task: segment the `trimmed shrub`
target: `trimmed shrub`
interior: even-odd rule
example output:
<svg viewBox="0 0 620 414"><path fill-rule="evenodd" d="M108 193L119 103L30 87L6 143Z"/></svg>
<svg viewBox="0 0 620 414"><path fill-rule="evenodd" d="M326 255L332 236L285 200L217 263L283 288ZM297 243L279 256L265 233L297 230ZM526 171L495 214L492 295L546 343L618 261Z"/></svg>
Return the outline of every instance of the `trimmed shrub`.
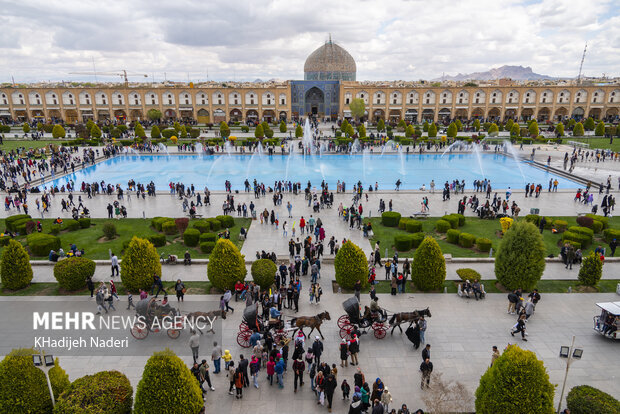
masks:
<svg viewBox="0 0 620 414"><path fill-rule="evenodd" d="M387 227L397 227L401 218L401 214L397 212L389 211L382 213L382 225L386 226Z"/></svg>
<svg viewBox="0 0 620 414"><path fill-rule="evenodd" d="M106 239L111 240L115 238L117 234L117 231L114 223L110 221L108 221L104 223L103 228L103 233Z"/></svg>
<svg viewBox="0 0 620 414"><path fill-rule="evenodd" d="M407 232L412 233L417 233L422 231L422 222L421 222L417 220L411 219L407 221L406 226L405 228Z"/></svg>
<svg viewBox="0 0 620 414"><path fill-rule="evenodd" d="M569 231L567 231L563 233L562 237L562 241L564 242L568 241L569 242L576 242L583 246L586 246L590 244L590 242L588 236L573 232Z"/></svg>
<svg viewBox="0 0 620 414"><path fill-rule="evenodd" d="M588 243L591 243L594 236L594 231L591 229L586 227L572 226L568 228L568 232L576 233L581 235L585 237Z"/></svg>
<svg viewBox="0 0 620 414"><path fill-rule="evenodd" d="M34 256L48 256L51 249L52 250L57 250L61 247L61 242L59 238L53 235L42 233L33 233L27 236L27 241L29 248L31 252Z"/></svg>
<svg viewBox="0 0 620 414"><path fill-rule="evenodd" d="M79 290L85 286L86 279L93 276L95 271L96 265L93 260L83 257L71 257L57 262L54 266L53 272L56 280L63 289L71 291Z"/></svg>
<svg viewBox="0 0 620 414"><path fill-rule="evenodd" d="M606 242L610 243L613 239L620 240L620 229L612 229L608 228L603 231L603 235Z"/></svg>
<svg viewBox="0 0 620 414"><path fill-rule="evenodd" d="M442 220L444 220L450 223L450 227L453 229L457 229L459 226L459 218L455 215L446 215L442 217Z"/></svg>
<svg viewBox="0 0 620 414"><path fill-rule="evenodd" d="M546 222L544 228L545 230L549 230L553 228L554 224L554 220L550 217L545 216Z"/></svg>
<svg viewBox="0 0 620 414"><path fill-rule="evenodd" d="M399 220L398 227L398 228L402 230L406 230L406 226L407 222L411 219L406 218L402 218Z"/></svg>
<svg viewBox="0 0 620 414"><path fill-rule="evenodd" d="M132 292L136 292L140 289L147 289L152 286L154 273L161 276L161 265L157 251L150 241L134 236L131 240L123 255L121 265L121 280L125 288Z"/></svg>
<svg viewBox="0 0 620 414"><path fill-rule="evenodd" d="M216 232L220 230L221 228L221 222L218 220L214 218L209 218L205 220L210 224L211 230L211 231Z"/></svg>
<svg viewBox="0 0 620 414"><path fill-rule="evenodd" d="M441 288L446 277L446 269L445 260L437 241L431 237L426 237L415 251L414 259L411 268L412 280L417 288L424 291L432 290L436 290Z"/></svg>
<svg viewBox="0 0 620 414"><path fill-rule="evenodd" d="M592 230L595 232L593 233L600 234L603 228L603 223L599 221L595 220L593 221Z"/></svg>
<svg viewBox="0 0 620 414"><path fill-rule="evenodd" d="M204 242L214 242L214 244L217 240L217 234L213 233L205 233L201 234L199 239L201 243Z"/></svg>
<svg viewBox="0 0 620 414"><path fill-rule="evenodd" d="M538 227L540 220L540 216L535 214L527 214L525 218L527 222L533 223L534 225Z"/></svg>
<svg viewBox="0 0 620 414"><path fill-rule="evenodd" d="M568 226L568 222L563 220L555 220L554 225L555 229L560 233L565 232Z"/></svg>
<svg viewBox="0 0 620 414"><path fill-rule="evenodd" d="M484 374L480 380L480 384L475 394L475 405L476 413L485 414L491 414L511 412L526 414L554 414L553 402L555 387L549 380L549 376L542 361L538 360L534 352L521 349L516 345L509 345L503 353Z"/></svg>
<svg viewBox="0 0 620 414"><path fill-rule="evenodd" d="M346 241L338 251L334 262L335 270L335 278L337 283L343 288L348 289L352 289L357 281L360 281L362 286L367 286L367 273L368 271L365 254L360 248L351 241Z"/></svg>
<svg viewBox="0 0 620 414"><path fill-rule="evenodd" d="M81 228L80 223L76 220L72 220L74 219L70 220L67 220L65 223L65 229L69 231L76 231L80 229Z"/></svg>
<svg viewBox="0 0 620 414"><path fill-rule="evenodd" d="M492 242L490 239L486 238L477 238L475 241L477 249L482 252L488 252L491 250L492 246Z"/></svg>
<svg viewBox="0 0 620 414"><path fill-rule="evenodd" d="M445 220L441 219L437 221L435 225L436 229L437 232L441 233L445 233L450 229L451 229L451 223Z"/></svg>
<svg viewBox="0 0 620 414"><path fill-rule="evenodd" d="M57 224L52 224L50 230L50 234L54 235L58 235L60 233L61 229L61 225Z"/></svg>
<svg viewBox="0 0 620 414"><path fill-rule="evenodd" d="M95 414L105 413L116 414L131 414L133 402L133 390L127 377L123 374L117 371L102 371L93 375L89 375L79 378L69 385L63 394L57 399L53 414L72 414L76 413Z"/></svg>
<svg viewBox="0 0 620 414"><path fill-rule="evenodd" d="M162 247L166 245L166 236L163 234L154 234L156 235L152 235L147 238L155 247ZM126 245L127 248L130 241L130 240L127 241L127 247Z"/></svg>
<svg viewBox="0 0 620 414"><path fill-rule="evenodd" d="M15 290L21 289L29 285L33 277L32 269L29 261L30 257L22 245L18 242L11 239L3 250L0 265L0 276L3 287L8 289Z"/></svg>
<svg viewBox="0 0 620 414"><path fill-rule="evenodd" d="M162 231L167 235L173 235L177 234L178 230L177 226L174 220L170 219L172 220L167 221L162 224Z"/></svg>
<svg viewBox="0 0 620 414"><path fill-rule="evenodd" d="M90 228L91 224L91 219L85 217L83 218L78 219L79 224L82 229Z"/></svg>
<svg viewBox="0 0 620 414"><path fill-rule="evenodd" d="M0 239L0 246L4 247L4 246L8 245L10 239L11 240L12 240L11 236L7 236L9 235L5 236L1 236Z"/></svg>
<svg viewBox="0 0 620 414"><path fill-rule="evenodd" d="M15 232L16 230L14 226L15 223L19 221L23 221L25 219L31 219L31 216L27 214L20 214L16 215L10 216L5 219L5 224L6 230L10 231L11 232Z"/></svg>
<svg viewBox="0 0 620 414"><path fill-rule="evenodd" d="M206 253L208 253L207 254L212 252L215 246L215 242L211 241L206 241L208 242L200 242L200 248L201 252Z"/></svg>
<svg viewBox="0 0 620 414"><path fill-rule="evenodd" d="M465 223L466 220L464 215L460 214L453 214L454 217L455 215L458 219L458 223L459 227L462 227Z"/></svg>
<svg viewBox="0 0 620 414"><path fill-rule="evenodd" d="M170 221L172 219L168 217L154 217L151 221L151 226L157 230L162 232L162 227L163 223Z"/></svg>
<svg viewBox="0 0 620 414"><path fill-rule="evenodd" d="M16 232L21 235L26 235L27 233L27 227L28 223L32 222L32 220L27 218L13 222L13 226Z"/></svg>
<svg viewBox="0 0 620 414"><path fill-rule="evenodd" d="M252 277L255 283L260 286L264 290L270 288L275 282L275 275L277 270L277 266L272 260L268 259L260 259L255 261L254 261L251 267L251 271Z"/></svg>
<svg viewBox="0 0 620 414"><path fill-rule="evenodd" d="M208 222L204 220L200 220L192 223L192 227L198 230L199 230L200 234L209 232L211 227L210 226L209 222Z"/></svg>
<svg viewBox="0 0 620 414"><path fill-rule="evenodd" d="M184 234L185 231L189 225L189 218L185 217L183 218L176 218L174 221L177 227L179 234Z"/></svg>
<svg viewBox="0 0 620 414"><path fill-rule="evenodd" d="M591 218L594 220L601 222L603 225L603 229L607 229L609 226L609 217L602 216L598 215L590 214L586 214L586 216Z"/></svg>
<svg viewBox="0 0 620 414"><path fill-rule="evenodd" d="M185 245L189 247L194 247L198 245L200 236L200 231L196 229L192 228L187 228L183 234L183 240Z"/></svg>
<svg viewBox="0 0 620 414"><path fill-rule="evenodd" d="M508 289L512 290L520 287L527 291L532 290L540 279L545 268L545 263L546 249L541 234L533 223L518 221L513 224L509 230L505 233L499 246L495 261L495 274L499 282Z"/></svg>
<svg viewBox="0 0 620 414"><path fill-rule="evenodd" d="M410 250L412 246L412 241L408 234L399 234L394 237L394 243L395 249L402 252Z"/></svg>
<svg viewBox="0 0 620 414"><path fill-rule="evenodd" d="M603 262L599 258L594 252L590 252L589 256L583 257L582 264L578 275L578 279L582 285L589 286L597 286L602 276Z"/></svg>
<svg viewBox="0 0 620 414"><path fill-rule="evenodd" d="M594 220L593 218L586 216L578 216L576 220L577 224L582 227L592 228Z"/></svg>
<svg viewBox="0 0 620 414"><path fill-rule="evenodd" d="M137 387L135 398L134 413L139 414L164 413L187 414L194 414L199 412L204 405L201 389L196 377L192 374L183 361L170 350L167 349L161 352L156 352L150 357L145 366L142 377Z"/></svg>
<svg viewBox="0 0 620 414"><path fill-rule="evenodd" d="M567 240L564 242L568 243L576 250L581 248L581 243L571 240Z"/></svg>
<svg viewBox="0 0 620 414"><path fill-rule="evenodd" d="M473 247L476 241L476 236L468 233L460 233L459 238L458 244L462 247L466 248L470 248Z"/></svg>
<svg viewBox="0 0 620 414"><path fill-rule="evenodd" d="M582 385L571 388L566 398L567 407L572 414L605 414L620 413L620 402L612 396L596 388L586 385Z"/></svg>
<svg viewBox="0 0 620 414"><path fill-rule="evenodd" d="M414 248L418 248L426 236L424 232L419 232L417 233L412 234L409 236L411 239L413 249Z"/></svg>
<svg viewBox="0 0 620 414"><path fill-rule="evenodd" d="M17 349L10 352L0 363L0 398L0 412L5 413L52 413L52 403L45 375L40 369L34 366L33 362L32 355L36 353L33 349Z"/></svg>
<svg viewBox="0 0 620 414"><path fill-rule="evenodd" d="M233 217L229 215L220 215L216 216L216 218L220 222L222 227L226 228L230 228L234 227L235 223L235 221Z"/></svg>
<svg viewBox="0 0 620 414"><path fill-rule="evenodd" d="M69 377L65 370L60 366L59 359L55 357L55 366L50 369L48 374L52 389L55 400L68 388L70 384Z"/></svg>
<svg viewBox="0 0 620 414"><path fill-rule="evenodd" d="M454 229L449 229L447 232L447 241L450 243L454 244L458 244L459 242L459 235L461 234L460 230Z"/></svg>
<svg viewBox="0 0 620 414"><path fill-rule="evenodd" d="M476 280L480 281L481 280L481 276L476 270L469 268L462 268L456 270L457 275L459 276L462 281L466 281L467 280L471 281Z"/></svg>
<svg viewBox="0 0 620 414"><path fill-rule="evenodd" d="M235 283L239 280L243 281L247 273L245 265L244 257L239 251L236 245L227 239L219 239L216 243L214 248L210 255L207 271L207 275L210 282L216 287L222 290L233 289Z"/></svg>

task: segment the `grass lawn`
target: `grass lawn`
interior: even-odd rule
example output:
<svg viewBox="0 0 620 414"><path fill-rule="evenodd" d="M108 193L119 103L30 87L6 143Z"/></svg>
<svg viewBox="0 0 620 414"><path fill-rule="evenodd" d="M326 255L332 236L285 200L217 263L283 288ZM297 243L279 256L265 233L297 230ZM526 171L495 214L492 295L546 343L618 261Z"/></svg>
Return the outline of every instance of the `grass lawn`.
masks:
<svg viewBox="0 0 620 414"><path fill-rule="evenodd" d="M589 144L590 149L610 149L615 152L620 151L620 138L616 137L614 138L612 143L610 144L610 138L577 138L567 137L569 138L564 138L563 143L567 143L568 140L572 141L581 142Z"/></svg>
<svg viewBox="0 0 620 414"><path fill-rule="evenodd" d="M59 287L58 283L34 283L23 289L16 291L7 290L0 286L0 296L62 296L66 295L79 296L91 295L86 287L77 291L65 291ZM187 290L185 295L193 295L191 294L202 295L212 293L212 287L211 283L207 281L204 282L191 281L187 282L183 282ZM163 282L165 288L170 296L174 296L174 289L175 282ZM127 293L123 285L120 281L114 281L119 295L126 295Z"/></svg>
<svg viewBox="0 0 620 414"><path fill-rule="evenodd" d="M80 249L84 249L87 257L91 259L109 259L109 250L113 250L120 258L123 242L129 240L134 236L143 237L159 234L155 229L150 226L151 219L122 219L118 220L98 219L91 219L91 228L78 230L73 232L63 231L59 234L62 248L67 252L73 243ZM167 245L157 248L158 253L175 254L182 258L186 250L189 250L193 258L208 258L209 254L202 253L198 247L185 247L182 236L178 235L166 236ZM242 226L248 229L252 220L248 218L235 218L235 226L230 229L231 241L241 249L243 242L238 239L239 231ZM103 223L110 221L115 224L118 235L114 240L106 240L102 233ZM44 219L42 223L44 233L49 233L53 219ZM17 239L25 244L27 238L22 236ZM47 259L47 257L33 257L33 259ZM189 228L193 224L191 223L198 220L190 220ZM4 223L0 226L4 231Z"/></svg>
<svg viewBox="0 0 620 414"><path fill-rule="evenodd" d="M435 232L435 224L441 217L432 217L420 220L423 224L423 231L436 239L443 253L450 254L454 257L488 257L490 253L483 253L473 249L461 247L447 242L445 234ZM466 217L466 223L458 230L480 237L489 238L493 244L493 252L497 250L501 239L496 235L500 228L499 220L488 220L475 217ZM394 235L407 233L397 227L386 227L381 224L381 217L366 219L371 221L374 235L370 240L371 246L374 247L376 241L380 241L382 259L385 253L385 248L388 247L388 257L392 257L394 253ZM546 229L543 233L543 240L547 249L547 255L552 254L556 257L561 250L557 243L561 240L561 233L553 233ZM583 250L584 256L596 248L598 244L607 247L600 234L595 236L593 243L589 248ZM567 220L568 226L577 226L576 217L551 217L555 219ZM620 228L620 217L613 217L608 219L611 228ZM399 257L413 257L415 249L405 252L399 252ZM526 220L523 216L518 220Z"/></svg>
<svg viewBox="0 0 620 414"><path fill-rule="evenodd" d="M4 151L10 151L18 148L23 147L27 149L36 149L44 147L51 143L59 144L67 140L63 139L53 140L44 140L36 141L23 139L17 140L9 140L5 139L2 145L0 145L0 149Z"/></svg>

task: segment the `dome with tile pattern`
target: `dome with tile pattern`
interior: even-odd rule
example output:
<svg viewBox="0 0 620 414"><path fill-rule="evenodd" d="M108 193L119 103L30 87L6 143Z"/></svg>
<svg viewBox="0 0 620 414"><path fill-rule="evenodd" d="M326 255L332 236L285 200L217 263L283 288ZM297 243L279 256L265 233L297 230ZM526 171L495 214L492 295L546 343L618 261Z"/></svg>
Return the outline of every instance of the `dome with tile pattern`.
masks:
<svg viewBox="0 0 620 414"><path fill-rule="evenodd" d="M343 48L333 42L330 36L330 40L310 54L305 63L304 68L304 80L335 80L352 81L356 80L356 63L352 56Z"/></svg>

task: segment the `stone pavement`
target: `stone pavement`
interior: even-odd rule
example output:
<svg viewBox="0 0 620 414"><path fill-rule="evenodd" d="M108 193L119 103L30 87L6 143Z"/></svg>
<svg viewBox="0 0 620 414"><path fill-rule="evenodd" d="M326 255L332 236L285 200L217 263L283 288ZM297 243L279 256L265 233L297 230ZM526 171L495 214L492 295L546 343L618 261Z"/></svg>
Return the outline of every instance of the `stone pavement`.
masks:
<svg viewBox="0 0 620 414"><path fill-rule="evenodd" d="M516 343L522 347L533 351L544 361L552 383L559 384L556 394L557 404L566 364L558 357L560 345L570 345L572 335L576 336L576 346L584 348L583 358L573 364L568 377L567 390L576 385L589 384L620 398L620 382L617 377L620 367L616 343L595 333L592 329L592 316L599 314L595 302L619 300L616 294L544 294L535 314L528 323L528 342L510 336L509 330L515 322L515 316L506 314L507 301L505 294L491 294L481 301L462 299L453 294L405 294L394 297L381 294L379 303L391 313L429 307L433 316L428 319L427 343L431 344L431 357L435 372L443 372L444 379L461 381L472 394L479 384L479 379L491 362L491 346L496 345L502 350L508 343ZM415 351L407 338L397 330L392 337L388 334L383 340L375 339L371 333L361 337L360 366L370 384L379 376L393 395L394 407L403 403L414 409L423 408L419 383L420 349ZM210 375L216 390L209 393L206 399L207 412L226 412L235 413L271 411L282 412L317 413L327 411L316 404L316 399L310 391L308 376L304 387L294 395L289 361L289 373L285 375L285 388L270 387L265 378L265 372L261 370L258 390L253 388L245 389L243 400L236 400L227 394L228 380L224 374ZM143 356L93 357L60 357L61 364L72 380L100 370L117 369L127 374L135 390L149 354ZM333 293L327 288L319 305L309 305L305 288L300 303L300 315L313 315L325 310L330 311L331 319L323 324L325 354L321 360L339 364L338 345L340 341L336 321L343 312L341 304L348 296ZM240 349L235 340L241 318L243 303L231 303L237 310L224 321L223 338L223 349L229 349L237 362L241 353L249 356L249 349ZM201 339L200 358L210 358L212 335L208 334ZM334 412L347 413L347 406L338 387L334 400ZM342 368L338 366L338 386L344 377L352 384L355 367ZM71 303L89 299L72 297L67 302L67 310L71 311ZM181 356L189 366L192 357L188 347L187 352ZM5 298L1 301L39 300L36 298ZM205 296L187 296L188 301L203 301ZM177 341L188 342L189 334L185 331ZM368 304L369 298L364 294L362 304ZM294 315L285 309L285 319ZM158 340L150 336L144 342ZM128 313L120 308L119 313ZM462 410L472 410L471 406Z"/></svg>

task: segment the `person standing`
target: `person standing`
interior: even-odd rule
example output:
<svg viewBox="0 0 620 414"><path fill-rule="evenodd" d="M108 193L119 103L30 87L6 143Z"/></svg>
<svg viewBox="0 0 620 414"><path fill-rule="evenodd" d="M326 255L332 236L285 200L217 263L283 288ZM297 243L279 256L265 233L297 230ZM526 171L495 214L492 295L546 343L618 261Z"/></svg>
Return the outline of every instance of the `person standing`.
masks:
<svg viewBox="0 0 620 414"><path fill-rule="evenodd" d="M241 371L243 375L243 379L244 383L243 386L248 387L249 385L249 381L248 372L249 360L245 359L243 354L240 355L240 360L238 366L238 371L240 370Z"/></svg>
<svg viewBox="0 0 620 414"><path fill-rule="evenodd" d="M358 365L358 355L357 355L359 351L359 339L356 334L352 334L351 338L347 345L348 345L348 350L351 356L351 365Z"/></svg>
<svg viewBox="0 0 620 414"><path fill-rule="evenodd" d="M199 357L199 351L200 335L195 331L197 330L191 330L191 335L189 339L189 346L192 352L192 356L194 361L194 363L196 363Z"/></svg>
<svg viewBox="0 0 620 414"><path fill-rule="evenodd" d="M285 369L285 365L284 361L281 357L278 362L276 364L274 370L276 375L279 388L283 388L284 387L283 380L283 374Z"/></svg>
<svg viewBox="0 0 620 414"><path fill-rule="evenodd" d="M421 386L422 390L424 387L424 383L426 380L426 384L427 388L430 386L430 382L431 374L433 370L433 365L429 358L426 358L422 363L420 366L420 370L422 374L421 381Z"/></svg>
<svg viewBox="0 0 620 414"><path fill-rule="evenodd" d="M203 359L201 364L200 367L200 375L202 382L206 381L211 390L214 391L215 389L212 385L209 374L209 367L206 359Z"/></svg>
<svg viewBox="0 0 620 414"><path fill-rule="evenodd" d="M299 386L303 386L303 374L305 370L305 364L302 359L302 355L299 355L297 359L295 359L293 363L292 368L294 372L294 392L297 392L298 383L299 381Z"/></svg>
<svg viewBox="0 0 620 414"><path fill-rule="evenodd" d="M240 399L243 398L243 390L244 384L247 380L244 371L240 369L242 367L240 367L235 371L234 376L234 383L236 390L236 399ZM232 366L231 364L231 368L232 370Z"/></svg>
<svg viewBox="0 0 620 414"><path fill-rule="evenodd" d="M320 359L324 348L319 336L316 336L315 339L314 343L312 344L312 348L313 354L315 358L315 362L318 366L320 363Z"/></svg>
<svg viewBox="0 0 620 414"><path fill-rule="evenodd" d="M492 356L491 365L492 367L495 362L501 355L499 351L497 346L493 346L492 349Z"/></svg>
<svg viewBox="0 0 620 414"><path fill-rule="evenodd" d="M347 342L345 338L343 338L341 343L339 347L341 363L341 367L345 367L348 366L348 358L349 348Z"/></svg>
<svg viewBox="0 0 620 414"><path fill-rule="evenodd" d="M181 281L180 279L177 279L174 288L178 302L183 302L184 298L185 290L185 286Z"/></svg>
<svg viewBox="0 0 620 414"><path fill-rule="evenodd" d="M258 376L260 369L260 362L258 358L254 355L253 354L250 364L250 373L253 379L253 383L255 387L255 388L259 389L258 382Z"/></svg>
<svg viewBox="0 0 620 414"><path fill-rule="evenodd" d="M575 257L575 251L572 245L568 244L566 251L566 264L565 268L567 268L572 271L572 265L574 261Z"/></svg>
<svg viewBox="0 0 620 414"><path fill-rule="evenodd" d="M427 328L427 322L423 316L422 315L418 321L419 330L420 334L420 339L421 343L425 343L425 332ZM430 347L430 345L427 346Z"/></svg>
<svg viewBox="0 0 620 414"><path fill-rule="evenodd" d="M361 282L359 279L355 282L354 287L354 294L358 301L359 303L360 301L361 286Z"/></svg>
<svg viewBox="0 0 620 414"><path fill-rule="evenodd" d="M618 244L616 239L614 238L609 244L611 251L611 257L614 257L616 249Z"/></svg>
<svg viewBox="0 0 620 414"><path fill-rule="evenodd" d="M337 386L337 382L333 374L329 374L326 378L323 385L325 396L327 400L328 404L328 412L332 412L332 403L335 390Z"/></svg>
<svg viewBox="0 0 620 414"><path fill-rule="evenodd" d="M229 304L230 301L232 297L232 293L231 293L230 289L227 289L224 294L223 297L226 307L226 312L231 311L233 314L234 312L234 308L232 308Z"/></svg>
<svg viewBox="0 0 620 414"><path fill-rule="evenodd" d="M421 355L424 362L426 359L430 359L431 355L431 345L429 344L427 344L423 350Z"/></svg>
<svg viewBox="0 0 620 414"><path fill-rule="evenodd" d="M110 252L111 268L111 273L112 271L111 277L114 277L116 272L116 276L119 276L119 266L118 257L112 252Z"/></svg>
<svg viewBox="0 0 620 414"><path fill-rule="evenodd" d="M94 284L91 277L89 275L86 280L87 287L90 292L90 298L92 299L94 296Z"/></svg>
<svg viewBox="0 0 620 414"><path fill-rule="evenodd" d="M213 342L213 346L212 355L211 357L213 362L214 368L214 374L219 374L220 372L222 352L221 346L219 346L217 342Z"/></svg>
<svg viewBox="0 0 620 414"><path fill-rule="evenodd" d="M508 294L508 298L509 302L507 314L515 314L516 312L516 305L519 301L519 297L517 294L516 290Z"/></svg>
<svg viewBox="0 0 620 414"><path fill-rule="evenodd" d="M273 384L273 379L275 372L275 366L276 364L273 356L270 356L268 361L266 365L267 374L267 378L269 381L271 387Z"/></svg>

